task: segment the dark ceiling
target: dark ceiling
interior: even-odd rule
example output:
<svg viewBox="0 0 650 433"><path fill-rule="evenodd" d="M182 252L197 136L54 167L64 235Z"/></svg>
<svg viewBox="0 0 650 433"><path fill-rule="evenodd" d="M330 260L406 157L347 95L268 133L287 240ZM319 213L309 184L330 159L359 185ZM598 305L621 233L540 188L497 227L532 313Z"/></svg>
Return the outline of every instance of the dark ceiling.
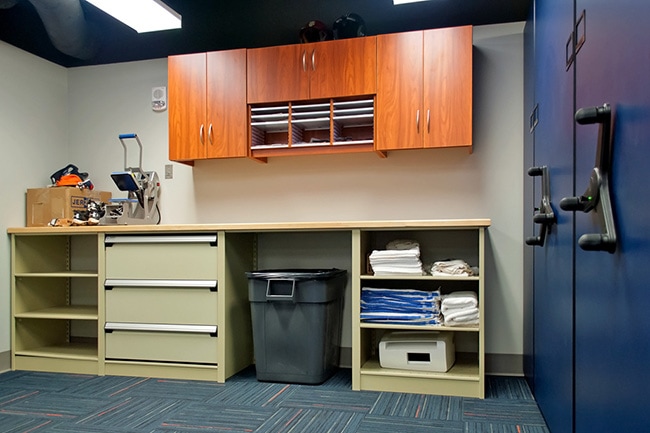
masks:
<svg viewBox="0 0 650 433"><path fill-rule="evenodd" d="M163 0L182 16L182 29L140 34L105 14L84 0L0 0L0 40L58 64L67 67L102 64L158 58L176 54L240 48L248 48L299 43L298 32L309 20L319 20L330 26L340 16L349 13L359 14L364 20L369 35L463 25L482 25L521 21L526 20L531 0L434 0L406 5L394 6L391 0ZM73 4L81 13L85 29L84 42L93 41L91 53L82 56L65 54L56 48L41 18L35 6L38 2L50 6L57 3ZM59 32L77 32L79 27L58 19Z"/></svg>

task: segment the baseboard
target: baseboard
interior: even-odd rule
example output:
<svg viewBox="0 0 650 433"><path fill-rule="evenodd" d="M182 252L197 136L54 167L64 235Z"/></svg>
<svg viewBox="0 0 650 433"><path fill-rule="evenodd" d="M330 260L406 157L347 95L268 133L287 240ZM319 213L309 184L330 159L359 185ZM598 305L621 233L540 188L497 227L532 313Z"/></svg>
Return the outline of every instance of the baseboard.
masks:
<svg viewBox="0 0 650 433"><path fill-rule="evenodd" d="M4 352L0 352L0 373L11 370L11 355L10 351L6 351Z"/></svg>
<svg viewBox="0 0 650 433"><path fill-rule="evenodd" d="M523 355L519 354L485 354L486 372L487 375L508 376L524 376L523 367Z"/></svg>
<svg viewBox="0 0 650 433"><path fill-rule="evenodd" d="M513 354L486 354L486 375L512 376L523 376L523 355ZM340 347L340 359L339 366L345 368L351 368L352 362L352 349L349 347ZM11 360L10 351L0 352L0 373L11 369Z"/></svg>
<svg viewBox="0 0 650 433"><path fill-rule="evenodd" d="M340 357L339 366L343 368L351 368L352 364L352 348L350 347L340 347Z"/></svg>
<svg viewBox="0 0 650 433"><path fill-rule="evenodd" d="M486 366L485 371L487 375L508 376L523 376L523 355L513 354L485 354L485 360ZM340 347L340 359L339 366L345 368L351 368L352 362L352 349L349 347Z"/></svg>

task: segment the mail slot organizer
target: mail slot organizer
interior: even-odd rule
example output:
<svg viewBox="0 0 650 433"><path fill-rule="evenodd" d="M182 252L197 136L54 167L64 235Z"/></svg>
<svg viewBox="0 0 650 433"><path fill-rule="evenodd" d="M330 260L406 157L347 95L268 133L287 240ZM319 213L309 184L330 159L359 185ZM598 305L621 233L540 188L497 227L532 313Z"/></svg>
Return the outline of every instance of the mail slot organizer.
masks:
<svg viewBox="0 0 650 433"><path fill-rule="evenodd" d="M445 332L413 332L407 331L401 332L397 331L383 335L379 345L380 367L385 368L439 372L447 372L453 365L455 361L455 350L453 338L453 333Z"/></svg>

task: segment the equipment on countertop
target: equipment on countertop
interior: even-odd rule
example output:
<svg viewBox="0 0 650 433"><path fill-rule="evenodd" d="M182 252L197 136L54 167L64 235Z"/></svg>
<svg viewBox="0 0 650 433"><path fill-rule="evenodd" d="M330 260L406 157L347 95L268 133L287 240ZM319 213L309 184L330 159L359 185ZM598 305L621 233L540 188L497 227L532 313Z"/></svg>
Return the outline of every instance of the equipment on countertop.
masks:
<svg viewBox="0 0 650 433"><path fill-rule="evenodd" d="M122 224L160 224L160 211L158 205L160 193L160 183L156 171L144 171L142 167L142 159L143 147L136 133L129 134L120 134L119 139L124 149L124 171L112 172L111 177L120 191L128 191L127 198L121 198L111 199L110 203L106 205L105 214L102 218L101 224L111 225ZM135 167L127 167L127 153L126 139L135 139L139 147L139 165Z"/></svg>

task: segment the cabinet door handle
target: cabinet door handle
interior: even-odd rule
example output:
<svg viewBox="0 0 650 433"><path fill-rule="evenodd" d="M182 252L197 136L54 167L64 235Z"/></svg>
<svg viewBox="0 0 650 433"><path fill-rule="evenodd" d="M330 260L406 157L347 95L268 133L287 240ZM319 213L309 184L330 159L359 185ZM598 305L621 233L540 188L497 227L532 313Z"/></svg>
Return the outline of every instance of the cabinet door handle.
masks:
<svg viewBox="0 0 650 433"><path fill-rule="evenodd" d="M213 144L212 137L213 125L212 122L209 126L208 131L208 139L210 144L212 145Z"/></svg>
<svg viewBox="0 0 650 433"><path fill-rule="evenodd" d="M316 67L315 64L315 48L312 52L311 59L312 66L312 70L315 71Z"/></svg>
<svg viewBox="0 0 650 433"><path fill-rule="evenodd" d="M204 144L204 126L205 125L201 124L200 129L200 140L201 144Z"/></svg>
<svg viewBox="0 0 650 433"><path fill-rule="evenodd" d="M306 72L306 50L303 50L302 57L302 62L303 72Z"/></svg>
<svg viewBox="0 0 650 433"><path fill-rule="evenodd" d="M420 130L420 128L419 130L420 116L420 110L418 109L416 113L416 127L418 134Z"/></svg>
<svg viewBox="0 0 650 433"><path fill-rule="evenodd" d="M428 109L427 112L427 133L430 133L430 109Z"/></svg>

